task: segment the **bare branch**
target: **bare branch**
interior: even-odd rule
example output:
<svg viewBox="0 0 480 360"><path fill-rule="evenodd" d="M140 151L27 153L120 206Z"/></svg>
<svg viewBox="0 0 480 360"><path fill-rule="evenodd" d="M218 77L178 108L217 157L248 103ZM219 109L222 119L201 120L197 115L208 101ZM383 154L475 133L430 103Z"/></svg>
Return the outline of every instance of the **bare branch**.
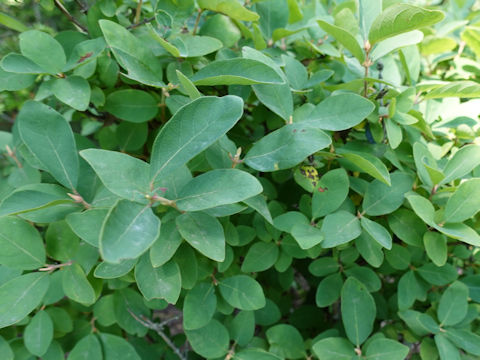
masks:
<svg viewBox="0 0 480 360"><path fill-rule="evenodd" d="M164 332L163 329L166 324L179 318L181 316L176 316L172 318L166 320L160 323L156 323L147 318L143 317L143 319L138 316L129 309L127 309L130 314L134 319L145 327L150 329L156 332L167 344L181 360L187 360L187 357L183 355L180 351L171 340Z"/></svg>
<svg viewBox="0 0 480 360"><path fill-rule="evenodd" d="M86 33L88 33L88 29L81 24L77 19L75 19L63 5L59 0L54 0L55 5L67 18L83 32Z"/></svg>

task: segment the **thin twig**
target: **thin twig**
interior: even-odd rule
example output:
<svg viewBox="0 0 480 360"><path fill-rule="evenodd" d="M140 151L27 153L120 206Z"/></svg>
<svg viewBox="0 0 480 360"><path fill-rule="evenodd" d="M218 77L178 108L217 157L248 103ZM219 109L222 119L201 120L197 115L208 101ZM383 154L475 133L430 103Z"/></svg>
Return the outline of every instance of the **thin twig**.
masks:
<svg viewBox="0 0 480 360"><path fill-rule="evenodd" d="M87 208L87 210L91 208L91 205L83 199L83 198L75 189L74 194L68 193L67 194L68 196L72 198L75 202L83 205L86 210Z"/></svg>
<svg viewBox="0 0 480 360"><path fill-rule="evenodd" d="M59 0L54 0L55 5L70 21L85 33L88 33L88 29L85 27L76 19L69 13L67 9L63 6Z"/></svg>
<svg viewBox="0 0 480 360"><path fill-rule="evenodd" d="M195 35L199 24L200 18L204 10L203 9L199 9L198 12L195 22L194 29L193 27L192 35Z"/></svg>
<svg viewBox="0 0 480 360"><path fill-rule="evenodd" d="M363 64L365 70L364 75L364 88L363 93L364 91L364 97L368 97L368 83L367 79L369 71L369 66L373 65L369 57L371 46L368 40L365 43L364 47L365 53L365 60Z"/></svg>
<svg viewBox="0 0 480 360"><path fill-rule="evenodd" d="M83 13L87 13L88 9L86 5L87 4L85 4L80 0L75 0L75 2L79 5L80 9L81 12Z"/></svg>
<svg viewBox="0 0 480 360"><path fill-rule="evenodd" d="M10 147L9 145L6 145L7 155L12 158L15 162L18 168L22 168L23 167L19 160L18 159L16 155Z"/></svg>
<svg viewBox="0 0 480 360"><path fill-rule="evenodd" d="M166 320L161 323L153 323L150 319L144 318L142 319L130 310L130 309L126 308L130 314L134 319L145 327L150 329L156 332L167 344L181 360L187 360L187 357L183 355L180 351L170 339L163 331L164 324L174 320L172 319L174 318ZM174 317L177 318L179 317Z"/></svg>
<svg viewBox="0 0 480 360"><path fill-rule="evenodd" d="M45 267L37 269L39 270L37 271L52 271L59 268L69 266L70 266L74 263L71 261L67 261L69 262L58 264L46 264Z"/></svg>
<svg viewBox="0 0 480 360"><path fill-rule="evenodd" d="M134 23L136 24L140 22L141 10L143 2L143 0L139 0L138 4L137 5L135 17Z"/></svg>
<svg viewBox="0 0 480 360"><path fill-rule="evenodd" d="M142 25L146 24L155 20L155 18L153 15L152 17L146 18L141 21L138 22L131 25L126 28L127 30L131 30L136 28Z"/></svg>

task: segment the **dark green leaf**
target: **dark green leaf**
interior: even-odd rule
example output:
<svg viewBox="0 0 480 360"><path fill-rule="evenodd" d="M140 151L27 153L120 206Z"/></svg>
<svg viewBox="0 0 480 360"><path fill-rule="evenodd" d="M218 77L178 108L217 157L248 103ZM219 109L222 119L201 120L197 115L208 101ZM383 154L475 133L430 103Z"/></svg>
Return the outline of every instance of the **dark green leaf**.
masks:
<svg viewBox="0 0 480 360"><path fill-rule="evenodd" d="M364 285L354 278L350 277L344 283L341 294L341 301L342 319L347 336L351 342L359 346L363 343L373 330L373 325L376 314L376 308L374 300Z"/></svg>

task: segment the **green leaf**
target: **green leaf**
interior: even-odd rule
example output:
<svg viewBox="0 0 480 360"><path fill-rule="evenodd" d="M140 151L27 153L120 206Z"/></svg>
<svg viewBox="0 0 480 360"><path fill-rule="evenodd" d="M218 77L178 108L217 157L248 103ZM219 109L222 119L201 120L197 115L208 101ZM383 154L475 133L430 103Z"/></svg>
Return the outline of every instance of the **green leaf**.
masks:
<svg viewBox="0 0 480 360"><path fill-rule="evenodd" d="M102 52L106 46L105 40L101 37L98 38L87 40L77 43L70 53L64 72L86 64L96 59Z"/></svg>
<svg viewBox="0 0 480 360"><path fill-rule="evenodd" d="M219 221L215 218L203 212L194 212L192 213L186 213L181 215L176 218L177 229L185 240L193 247L201 253L211 259L219 262L223 262L225 258L225 238L223 229Z"/></svg>
<svg viewBox="0 0 480 360"><path fill-rule="evenodd" d="M262 349L252 348L247 348L245 349L235 353L235 355L234 359L237 360L281 360L282 358L277 355L267 352L266 351Z"/></svg>
<svg viewBox="0 0 480 360"><path fill-rule="evenodd" d="M396 341L390 339L384 338L379 338L371 341L368 345L365 356L370 360L382 360L386 359L395 360L404 360L408 354L410 350L408 347Z"/></svg>
<svg viewBox="0 0 480 360"><path fill-rule="evenodd" d="M87 360L85 359L94 360L103 360L102 350L98 338L93 334L89 334L84 337L76 343L74 347L69 354L68 359L71 360Z"/></svg>
<svg viewBox="0 0 480 360"><path fill-rule="evenodd" d="M402 275L398 283L398 297L398 306L399 310L405 310L411 307L417 299L424 300L426 293L427 289L424 287L422 288L423 281L420 281L412 270L410 270Z"/></svg>
<svg viewBox="0 0 480 360"><path fill-rule="evenodd" d="M132 360L141 360L134 347L128 342L124 338L110 334L104 333L99 334L100 339L101 339L104 357L102 358L105 360L125 359Z"/></svg>
<svg viewBox="0 0 480 360"><path fill-rule="evenodd" d="M229 330L231 337L235 342L241 346L247 346L250 342L254 336L255 330L255 313L252 311L240 311L228 325Z"/></svg>
<svg viewBox="0 0 480 360"><path fill-rule="evenodd" d="M355 246L360 254L371 266L375 267L379 267L383 262L384 258L383 247L378 243L369 235L365 232L361 232L363 233L355 240Z"/></svg>
<svg viewBox="0 0 480 360"><path fill-rule="evenodd" d="M65 78L55 79L53 83L51 88L53 93L57 99L70 106L76 110L81 111L85 111L88 107L90 100L91 95L91 91L90 86L87 80L82 77L78 76L69 76Z"/></svg>
<svg viewBox="0 0 480 360"><path fill-rule="evenodd" d="M385 252L386 259L391 266L393 268L397 270L405 270L409 267L411 259L411 254L407 248L398 244L394 243L391 250Z"/></svg>
<svg viewBox="0 0 480 360"><path fill-rule="evenodd" d="M0 216L25 214L60 204L71 204L74 202L68 196L65 188L54 184L29 184L21 187L17 189L3 200L0 206Z"/></svg>
<svg viewBox="0 0 480 360"><path fill-rule="evenodd" d="M422 56L427 56L436 54L445 53L451 51L457 47L457 41L449 37L439 37L430 35L425 37L425 38L421 44L420 48Z"/></svg>
<svg viewBox="0 0 480 360"><path fill-rule="evenodd" d="M34 226L16 217L0 217L0 247L2 250L0 253L0 264L10 267L25 270L32 270L41 267L45 262L45 250L42 238Z"/></svg>
<svg viewBox="0 0 480 360"><path fill-rule="evenodd" d="M468 226L462 223L448 223L446 224L441 224L432 226L437 230L451 238L460 240L468 244L476 246L480 246L480 235L475 230Z"/></svg>
<svg viewBox="0 0 480 360"><path fill-rule="evenodd" d="M151 207L131 202L127 200L119 200L110 210L103 223L100 233L100 252L104 260L108 262L117 263L125 259L133 259L138 257L146 251L150 247L160 234L160 220L153 212Z"/></svg>
<svg viewBox="0 0 480 360"><path fill-rule="evenodd" d="M388 214L393 212L399 208L403 203L405 194L412 189L413 183L413 177L404 173L397 172L390 174L391 187L379 180L375 180L370 183L367 188L362 205L364 211L367 215L376 216Z"/></svg>
<svg viewBox="0 0 480 360"><path fill-rule="evenodd" d="M455 179L458 179L466 175L472 171L476 167L480 165L480 146L476 145L467 145L458 150L448 161L443 170L445 177L441 183L441 184L445 184Z"/></svg>
<svg viewBox="0 0 480 360"><path fill-rule="evenodd" d="M66 58L65 53L60 43L48 34L37 30L29 30L19 35L19 44L22 54L39 66L46 72L55 75L61 73L66 63Z"/></svg>
<svg viewBox="0 0 480 360"><path fill-rule="evenodd" d="M424 34L418 30L414 30L409 32L404 33L388 38L376 44L376 45L370 55L370 59L374 62L379 59L387 55L392 52L404 47L414 45L419 43L423 40Z"/></svg>
<svg viewBox="0 0 480 360"><path fill-rule="evenodd" d="M266 332L266 336L269 343L271 347L275 346L276 351L278 351L282 357L292 359L296 359L304 357L306 354L304 347L304 341L300 333L297 328L291 325L287 324L279 324L269 328Z"/></svg>
<svg viewBox="0 0 480 360"><path fill-rule="evenodd" d="M108 279L112 279L121 277L129 273L137 263L137 259L129 259L121 261L119 264L114 264L105 262L101 262L95 269L94 276L98 278Z"/></svg>
<svg viewBox="0 0 480 360"><path fill-rule="evenodd" d="M322 20L317 20L320 27L326 32L331 35L344 47L354 56L355 56L361 65L364 61L366 57L362 48L355 37L351 33L344 29L338 26L330 24Z"/></svg>
<svg viewBox="0 0 480 360"><path fill-rule="evenodd" d="M331 305L337 301L340 297L343 284L342 276L338 273L334 273L329 275L323 279L319 284L316 291L315 300L317 307L326 307Z"/></svg>
<svg viewBox="0 0 480 360"><path fill-rule="evenodd" d="M259 272L264 271L268 269L274 265L278 258L279 254L279 249L278 245L272 242L266 243L262 241L254 243L248 250L243 261L241 268L242 272L248 273L249 272Z"/></svg>
<svg viewBox="0 0 480 360"><path fill-rule="evenodd" d="M48 275L44 273L34 272L16 277L0 286L0 328L7 327L20 321L32 311L41 303L50 283Z"/></svg>
<svg viewBox="0 0 480 360"><path fill-rule="evenodd" d="M8 342L1 336L0 337L0 354L4 360L14 360L14 354Z"/></svg>
<svg viewBox="0 0 480 360"><path fill-rule="evenodd" d="M250 198L243 201L246 204L250 207L254 209L262 216L271 224L273 224L273 220L269 210L264 196L260 194L260 195L255 196Z"/></svg>
<svg viewBox="0 0 480 360"><path fill-rule="evenodd" d="M442 266L446 263L448 254L447 242L447 238L442 234L438 232L428 231L423 235L423 241L427 255L432 261L436 266Z"/></svg>
<svg viewBox="0 0 480 360"><path fill-rule="evenodd" d="M0 24L1 24L11 29L19 32L23 32L28 30L28 27L26 26L18 20L2 12L0 12Z"/></svg>
<svg viewBox="0 0 480 360"><path fill-rule="evenodd" d="M66 218L67 223L76 235L86 242L95 247L99 247L99 242L100 230L102 226L103 222L106 217L108 213L108 209L102 209L98 208L96 209L90 209L81 213L77 212L69 214Z"/></svg>
<svg viewBox="0 0 480 360"><path fill-rule="evenodd" d="M392 248L392 238L388 230L380 224L365 217L360 218L362 228L376 241L385 248L389 250Z"/></svg>
<svg viewBox="0 0 480 360"><path fill-rule="evenodd" d="M36 76L32 74L20 74L4 71L0 66L0 91L16 91L21 90L28 87L34 83ZM3 146L2 149L3 151Z"/></svg>
<svg viewBox="0 0 480 360"><path fill-rule="evenodd" d="M312 201L312 214L315 219L326 215L338 209L348 196L349 190L349 181L347 173L344 169L341 168L329 171L322 176L318 189L314 190Z"/></svg>
<svg viewBox="0 0 480 360"><path fill-rule="evenodd" d="M344 338L334 337L329 337L321 340L312 345L312 349L317 357L323 360L350 360L354 358L356 353L355 353L353 345L349 341Z"/></svg>
<svg viewBox="0 0 480 360"><path fill-rule="evenodd" d="M152 26L148 26L149 33L163 48L175 57L185 57L183 58L204 56L222 48L223 46L222 42L214 37L206 36L194 36L187 34L181 34L173 38L169 42L165 40L156 32Z"/></svg>
<svg viewBox="0 0 480 360"><path fill-rule="evenodd" d="M158 104L154 97L148 93L144 91L133 89L128 89L124 90L119 90L111 93L106 97L105 110L112 114L116 117L123 120L136 123L146 122L152 119L157 115L158 109Z"/></svg>
<svg viewBox="0 0 480 360"><path fill-rule="evenodd" d="M191 100L194 100L202 96L202 95L195 86L183 73L176 69L176 73L182 89L188 94Z"/></svg>
<svg viewBox="0 0 480 360"><path fill-rule="evenodd" d="M185 333L188 340L194 351L205 358L218 358L223 356L227 353L230 339L228 331L224 325L213 318L207 325L201 328L193 330L185 330Z"/></svg>
<svg viewBox="0 0 480 360"><path fill-rule="evenodd" d="M466 284L469 288L469 295L472 300L476 302L479 302L480 296L480 275L469 275L467 276L462 278L461 281Z"/></svg>
<svg viewBox="0 0 480 360"><path fill-rule="evenodd" d="M149 183L150 166L146 162L123 153L113 151L94 149L88 149L80 152L80 155L88 162L107 189L122 198L143 203L148 203L146 196L151 190Z"/></svg>
<svg viewBox="0 0 480 360"><path fill-rule="evenodd" d="M18 131L22 140L33 155L40 161L47 171L51 173L54 178L63 185L73 190L77 184L78 172L78 157L75 142L71 128L63 116L50 107L38 102L31 101L27 101L23 106L18 115L17 122Z"/></svg>
<svg viewBox="0 0 480 360"><path fill-rule="evenodd" d="M460 185L448 200L445 209L444 216L445 222L462 222L474 216L480 209L480 179L470 179L461 183Z"/></svg>
<svg viewBox="0 0 480 360"><path fill-rule="evenodd" d="M459 360L461 359L459 351L447 338L445 335L438 333L440 334L436 334L434 338L440 357L441 360Z"/></svg>
<svg viewBox="0 0 480 360"><path fill-rule="evenodd" d="M180 274L180 270L177 264L173 261L168 262L161 266L154 268L152 265L148 255L144 255L140 259L135 268L135 277L138 286L141 292L147 300L158 299L164 299L168 302L174 304L176 303L180 295L182 280Z"/></svg>
<svg viewBox="0 0 480 360"><path fill-rule="evenodd" d="M265 84L281 84L285 82L283 78L277 74L277 72L269 66L259 61L250 59L239 58L224 60L218 60L207 65L198 71L190 80L196 85L242 85Z"/></svg>
<svg viewBox="0 0 480 360"><path fill-rule="evenodd" d="M454 325L462 321L466 316L468 308L468 300L469 290L467 286L461 282L455 281L445 290L440 300L437 312L440 323L440 326L447 326Z"/></svg>
<svg viewBox="0 0 480 360"><path fill-rule="evenodd" d="M456 81L441 85L436 86L426 94L424 96L425 99L430 99L451 97L472 98L476 98L480 96L480 86L478 83L471 81Z"/></svg>
<svg viewBox="0 0 480 360"><path fill-rule="evenodd" d="M92 304L96 301L96 297L95 292L92 286L89 281L88 281L84 272L80 265L78 263L74 263L63 270L62 285L65 295L72 300L87 306Z"/></svg>
<svg viewBox="0 0 480 360"><path fill-rule="evenodd" d="M322 242L324 238L321 230L315 226L310 224L297 223L299 224L295 224L291 230L291 233L299 245L301 249L309 249L317 245Z"/></svg>
<svg viewBox="0 0 480 360"><path fill-rule="evenodd" d="M44 70L39 66L29 59L22 55L14 53L10 53L2 59L1 66L3 70L8 72L22 74L39 74L44 73Z"/></svg>
<svg viewBox="0 0 480 360"><path fill-rule="evenodd" d="M221 98L217 97L201 97L189 103L178 110L175 114L161 130L155 140L152 151L151 162L151 179L152 183L171 174L175 170L185 164L216 141L236 124L243 112L243 102L241 98L229 95Z"/></svg>
<svg viewBox="0 0 480 360"><path fill-rule="evenodd" d="M464 31L461 34L461 38L467 45L469 47L472 49L478 59L480 56L480 30L476 27L470 26L466 26Z"/></svg>
<svg viewBox="0 0 480 360"><path fill-rule="evenodd" d="M301 162L308 156L330 145L331 141L330 137L321 130L317 129L306 123L295 123L286 125L262 138L251 148L244 159L247 165L256 170L267 172L275 171L289 168L294 166Z"/></svg>
<svg viewBox="0 0 480 360"><path fill-rule="evenodd" d="M390 175L386 167L381 160L372 155L366 153L362 153L352 152L345 150L341 149L337 149L337 153L364 172L379 180L389 186L391 185L390 179Z"/></svg>
<svg viewBox="0 0 480 360"><path fill-rule="evenodd" d="M287 83L278 85L274 84L258 84L252 85L252 89L254 90L255 94L259 100L261 102L268 108L281 117L287 122L293 114L293 99L291 91L289 86Z"/></svg>
<svg viewBox="0 0 480 360"><path fill-rule="evenodd" d="M421 313L417 311L409 310L399 312L400 317L407 325L413 332L421 336L429 334L437 334L440 330L438 324L429 315Z"/></svg>
<svg viewBox="0 0 480 360"><path fill-rule="evenodd" d="M375 105L370 101L359 95L350 93L337 94L339 95L330 96L317 105L310 115L307 121L316 127L326 130L337 131L345 130L357 125L373 112Z"/></svg>
<svg viewBox="0 0 480 360"><path fill-rule="evenodd" d="M403 33L429 26L433 25L441 21L445 16L442 11L434 10L429 10L408 4L395 4L385 9L377 18L376 18L371 26L368 37L371 45L390 37Z"/></svg>
<svg viewBox="0 0 480 360"><path fill-rule="evenodd" d="M315 276L320 277L333 273L337 272L340 266L338 262L334 258L330 257L321 257L311 262L308 268L310 272Z"/></svg>
<svg viewBox="0 0 480 360"><path fill-rule="evenodd" d="M123 152L128 151L132 151L140 149L144 145L147 140L148 134L148 123L141 123L121 122L116 129L116 138L119 150Z"/></svg>
<svg viewBox="0 0 480 360"><path fill-rule="evenodd" d="M372 331L376 313L376 308L374 300L363 284L354 278L350 277L344 283L341 294L341 303L342 319L347 336L351 342L357 346L359 346L365 341Z"/></svg>
<svg viewBox="0 0 480 360"><path fill-rule="evenodd" d="M53 339L53 323L50 317L44 310L37 312L26 327L23 335L24 339L25 346L29 351L31 353L37 356L41 356L45 354Z"/></svg>
<svg viewBox="0 0 480 360"><path fill-rule="evenodd" d="M175 220L170 220L163 224L162 225L162 230L159 236L152 246L150 250L150 259L154 267L160 266L164 264L171 259L182 242L182 238L176 226Z"/></svg>
<svg viewBox="0 0 480 360"><path fill-rule="evenodd" d="M321 229L325 239L322 244L322 248L331 248L353 240L361 235L361 228L359 219L352 214L344 210L340 210L336 212L329 214L324 218Z"/></svg>
<svg viewBox="0 0 480 360"><path fill-rule="evenodd" d="M222 296L230 305L241 310L257 310L263 308L266 304L263 290L260 284L250 276L242 275L236 275L219 281L219 289Z"/></svg>
<svg viewBox="0 0 480 360"><path fill-rule="evenodd" d="M204 282L199 282L186 294L183 305L183 325L185 330L193 330L201 328L207 325L213 317L217 307L217 300L213 284Z"/></svg>
<svg viewBox="0 0 480 360"><path fill-rule="evenodd" d="M234 0L198 0L198 4L200 8L222 13L228 16L233 19L243 21L255 21L259 19L259 15L256 13L245 8L241 4Z"/></svg>
<svg viewBox="0 0 480 360"><path fill-rule="evenodd" d="M221 205L231 204L245 200L262 192L262 186L256 178L248 173L237 169L215 169L194 178L190 181L180 190L179 197L175 201L179 210L190 211L196 211L203 210Z"/></svg>
<svg viewBox="0 0 480 360"><path fill-rule="evenodd" d="M434 227L436 226L434 219L434 214L435 210L433 206L429 200L419 195L411 194L406 196L411 206L416 214L427 224Z"/></svg>
<svg viewBox="0 0 480 360"><path fill-rule="evenodd" d="M159 87L165 86L162 80L162 69L161 64L149 48L145 46L143 42L137 38L122 26L111 21L102 19L98 23L102 31L106 41L116 58L121 67L127 70L126 76L131 79L150 86Z"/></svg>
<svg viewBox="0 0 480 360"><path fill-rule="evenodd" d="M452 342L458 347L473 355L480 356L480 337L478 334L465 330L458 329L452 328L448 328L445 333L448 339Z"/></svg>
<svg viewBox="0 0 480 360"><path fill-rule="evenodd" d="M433 263L428 263L417 269L420 276L429 283L436 286L444 286L456 280L458 276L456 269L454 266L448 263L440 267L435 266Z"/></svg>

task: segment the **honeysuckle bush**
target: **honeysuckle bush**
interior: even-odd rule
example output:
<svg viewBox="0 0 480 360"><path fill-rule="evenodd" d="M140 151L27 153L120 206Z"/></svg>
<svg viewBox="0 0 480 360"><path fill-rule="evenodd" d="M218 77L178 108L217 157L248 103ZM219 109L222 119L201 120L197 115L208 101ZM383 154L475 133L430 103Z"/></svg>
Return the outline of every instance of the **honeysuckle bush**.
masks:
<svg viewBox="0 0 480 360"><path fill-rule="evenodd" d="M114 0L63 2L41 1L42 11L64 17L55 27L24 23L12 14L0 13L0 23L19 35L8 39L18 48L0 61L0 95L7 100L0 135L0 359L15 359L230 359L247 360L312 359L329 360L478 359L480 355L479 305L480 301L480 217L480 146L479 142L480 86L480 12L474 1L451 1L438 5L381 0L337 1L266 0L243 3L233 0Z"/></svg>

